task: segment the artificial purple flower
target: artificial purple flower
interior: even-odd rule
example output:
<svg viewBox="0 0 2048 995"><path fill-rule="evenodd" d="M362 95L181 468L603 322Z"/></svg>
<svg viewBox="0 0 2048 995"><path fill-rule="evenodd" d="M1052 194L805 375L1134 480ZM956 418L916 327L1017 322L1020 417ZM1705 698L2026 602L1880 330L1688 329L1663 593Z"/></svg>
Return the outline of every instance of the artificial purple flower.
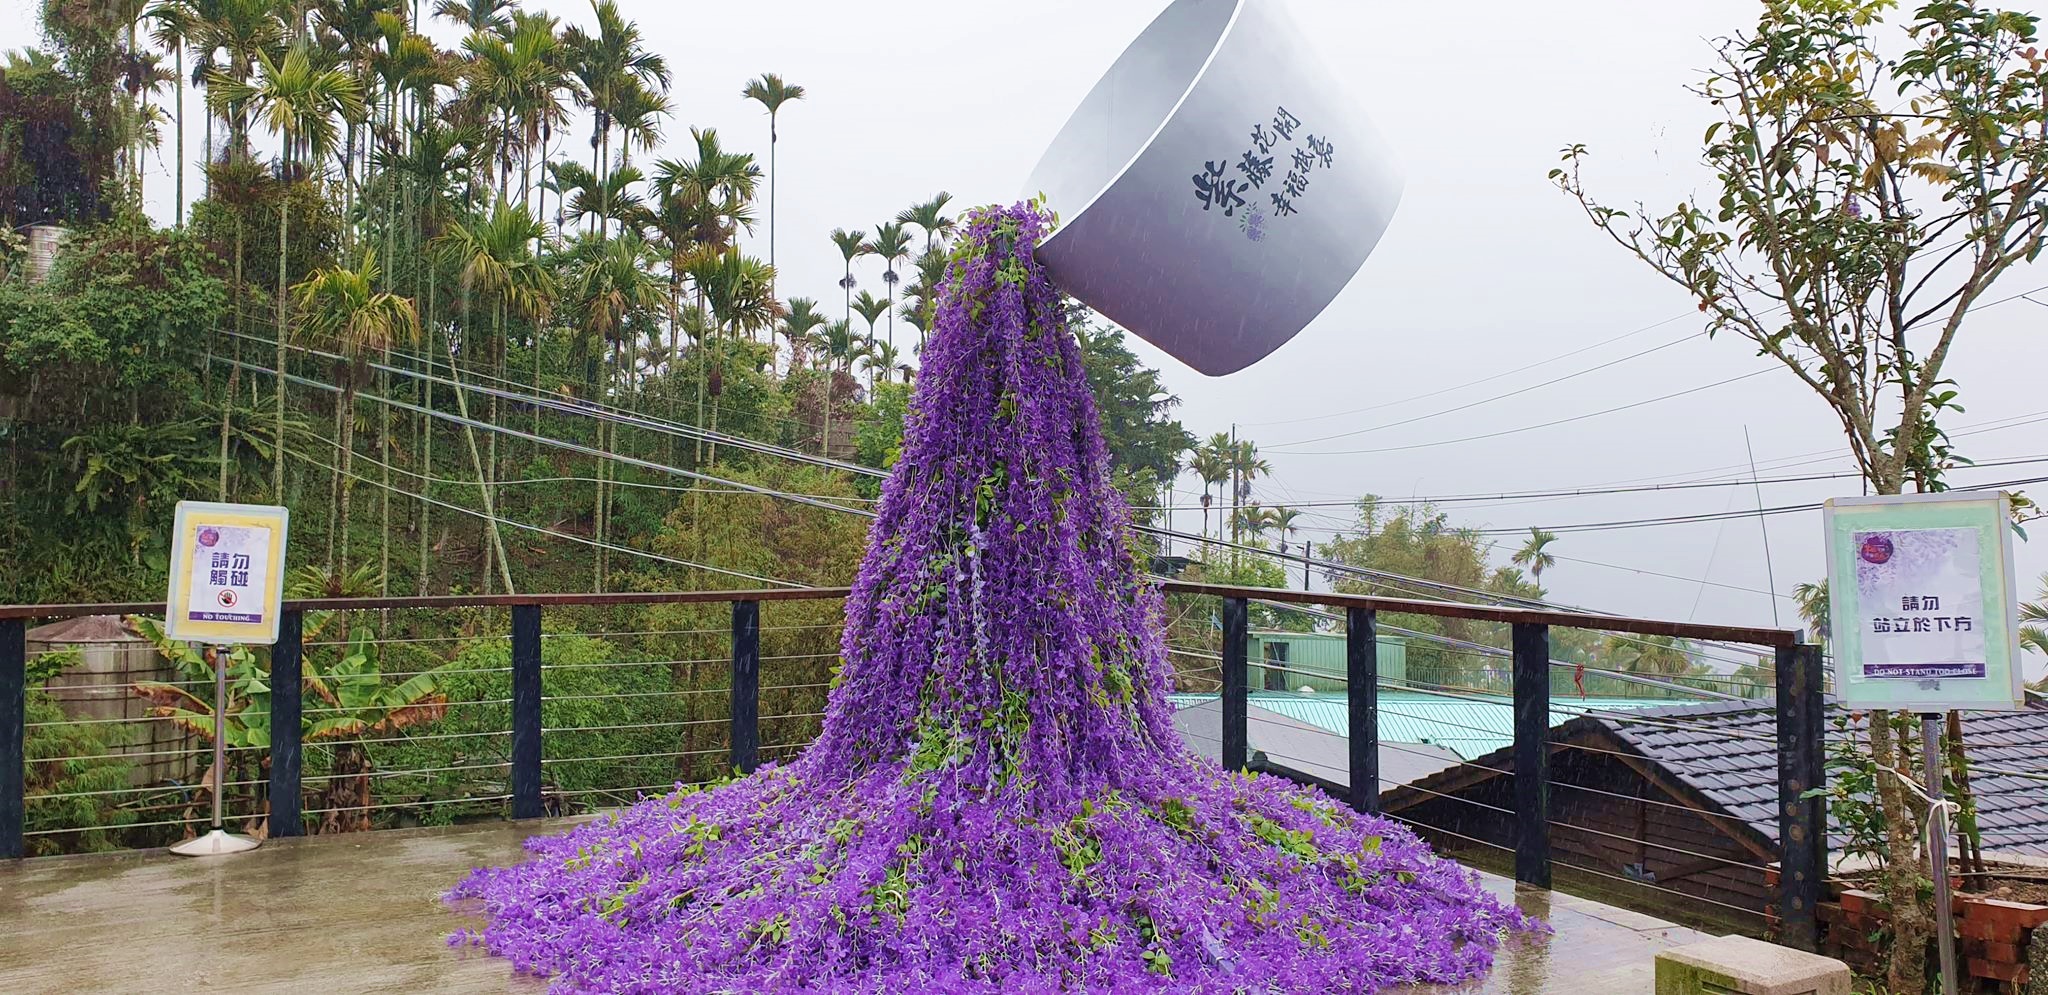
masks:
<svg viewBox="0 0 2048 995"><path fill-rule="evenodd" d="M1485 971L1506 933L1540 927L1486 895L1470 872L1436 857L1399 823L1365 816L1276 778L1230 773L1187 752L1171 725L1161 600L1124 543L1126 518L1060 295L1032 255L1048 224L1035 207L971 212L948 272L898 462L889 477L848 608L842 666L820 737L799 760L710 791L677 790L555 837L530 840L528 863L473 872L450 897L478 901L489 920L480 943L521 970L554 976L558 992L1125 993L1377 991L1392 984L1461 982Z"/></svg>

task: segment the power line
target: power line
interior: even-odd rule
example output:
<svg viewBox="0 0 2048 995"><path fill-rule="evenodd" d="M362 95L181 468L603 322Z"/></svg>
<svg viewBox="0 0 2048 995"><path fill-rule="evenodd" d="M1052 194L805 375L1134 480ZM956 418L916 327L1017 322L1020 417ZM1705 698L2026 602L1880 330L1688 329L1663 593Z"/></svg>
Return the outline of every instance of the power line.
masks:
<svg viewBox="0 0 2048 995"><path fill-rule="evenodd" d="M353 471L345 471L346 476L450 510L456 511L486 520L593 547L641 557L661 562L789 588L805 588L813 586L689 561L628 547L620 546L480 512L469 508L436 499L364 476ZM313 465L334 472L343 473L333 466L287 446L285 451ZM385 464L358 453L357 457L381 466ZM324 437L315 435L322 441L333 442Z"/></svg>
<svg viewBox="0 0 2048 995"><path fill-rule="evenodd" d="M1592 487L1562 490L1534 491L1507 491L1489 494L1475 493L1398 498L1373 496L1372 500L1379 505L1412 506L1484 502L1503 502L1575 497L1677 491L1758 485L1772 485L1860 477L1860 473L1852 471L1769 478L1699 481L1614 487ZM1366 499L1362 497L1343 501L1282 502L1262 506L1272 508L1299 509L1326 507L1357 507ZM1978 468L2048 462L2048 455L1968 464L1957 469ZM1154 511L1159 510L1187 511L1202 510L1202 505L1133 505L1132 510Z"/></svg>
<svg viewBox="0 0 2048 995"><path fill-rule="evenodd" d="M1304 440L1275 444L1279 447L1306 445L1365 434L1410 424L1466 410L1524 394L1609 368L1705 336L1704 332L1690 334L1648 349L1555 378L1453 407L1371 427Z"/></svg>
<svg viewBox="0 0 2048 995"><path fill-rule="evenodd" d="M1635 528L1717 521L1761 515L1789 514L1818 510L1824 506L1819 502L1787 505L1748 511L1729 511L1691 515L1543 527L1548 531L1559 533L1606 531ZM1969 489L1982 489L2015 487L2048 482L2048 476L1967 485ZM1527 527L1517 528L1486 528L1469 530L1481 535L1517 534L1527 531Z"/></svg>
<svg viewBox="0 0 2048 995"><path fill-rule="evenodd" d="M878 478L886 476L884 472L857 464L809 454L768 443L672 421L598 401L566 400L549 395L536 386L471 370L466 376L520 387L524 394L427 373L371 362L370 368L459 390L535 406L560 413L580 415L660 433L727 446ZM343 359L339 355L288 343L286 348L330 360ZM227 333L274 348L274 340L238 333ZM234 360L216 356L214 360L233 364ZM273 374L267 367L245 367Z"/></svg>
<svg viewBox="0 0 2048 995"><path fill-rule="evenodd" d="M1409 397L1345 411L1294 419L1245 423L1247 427L1261 427L1275 425L1295 424L1353 415L1414 402L1492 382L1625 340L1690 316L1689 312L1638 328L1633 331L1520 367L1461 384Z"/></svg>
<svg viewBox="0 0 2048 995"><path fill-rule="evenodd" d="M1748 377L1738 377L1631 404L1535 426L1529 426L1501 432L1442 442L1411 446L1337 452L1286 452L1285 447L1293 445L1304 445L1339 438L1343 438L1416 422L1441 415L1464 410L1514 396L1569 380L1581 375L1610 367L1678 344L1706 334L1705 331L1677 339L1659 346L1593 367L1527 387L1492 397L1486 398L1456 407L1380 426L1293 443L1284 443L1274 447L1273 451L1291 455L1351 455L1370 454L1401 451L1438 445L1446 445L1497 437L1503 435L1543 428L1625 410L1673 398L1738 381ZM1989 302L1975 304L1965 309L1966 313L1997 306L2015 300L2026 299L2033 303L2042 303L2034 300L2027 295L2048 289L2048 285L2024 292ZM1658 324L1665 324L1683 317L1681 314ZM1779 303L1768 310L1773 311L1782 309L1784 305ZM1447 388L1437 394L1463 388ZM1501 374L1487 379L1496 379L1510 374ZM1599 343L1586 349L1596 348L1607 343ZM1357 411L1374 410L1374 408L1364 408ZM1389 404L1408 403L1409 402L1389 402ZM1433 394L1427 394L1420 397L1436 396ZM1270 424L1285 424L1285 422L1275 422ZM1777 369L1781 366L1774 366L1770 369ZM1572 356L1577 353L1567 353ZM1420 398L1411 398L1410 401ZM1625 335L1619 338L1629 337ZM1578 352L1587 351L1583 349Z"/></svg>
<svg viewBox="0 0 2048 995"><path fill-rule="evenodd" d="M630 466L684 477L829 510L874 517L874 512L846 507L803 495L714 476L617 453L606 453L592 447L453 414L433 410L369 392L357 392L357 397L457 424L492 432ZM287 380L330 392L339 392L340 387L292 374L285 374ZM261 365L216 357L217 361L272 375L277 372Z"/></svg>
<svg viewBox="0 0 2048 995"><path fill-rule="evenodd" d="M1768 367L1750 373L1614 407L1542 423L1460 438L1400 446L1340 451L1298 451L1272 450L1280 455L1328 456L1378 454L1426 449L1497 438L1539 430L1633 409L1739 382L1777 371L1780 367Z"/></svg>
<svg viewBox="0 0 2048 995"><path fill-rule="evenodd" d="M1301 563L1322 569L1329 573L1363 577L1403 594L1419 595L1426 598L1438 598L1446 595L1479 599L1494 604L1513 607L1572 611L1587 614L1621 617L1587 608L1433 581L1299 554L1284 554L1260 547L1218 539L1173 533L1188 541L1229 548L1286 562ZM1727 659L1702 652L1701 657L1726 663L1743 664L1752 661ZM1134 525L1136 531L1160 534L1166 531L1154 527ZM1616 633L1616 637L1632 642L1642 642L1639 638Z"/></svg>

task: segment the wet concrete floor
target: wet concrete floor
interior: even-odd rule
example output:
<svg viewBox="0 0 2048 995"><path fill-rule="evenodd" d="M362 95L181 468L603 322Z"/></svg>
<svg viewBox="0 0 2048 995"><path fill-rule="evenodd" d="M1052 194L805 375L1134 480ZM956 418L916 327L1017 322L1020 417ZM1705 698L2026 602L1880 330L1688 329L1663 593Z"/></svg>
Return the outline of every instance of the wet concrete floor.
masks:
<svg viewBox="0 0 2048 995"><path fill-rule="evenodd" d="M183 858L156 851L0 862L0 993L505 993L540 994L545 983L512 975L504 960L451 950L444 939L451 930L475 923L448 911L437 898L472 866L516 862L526 836L565 829L563 819L273 841L253 852L225 857ZM1704 938L1702 934L1626 911L1559 894L1525 889L1515 896L1524 909L1553 923L1556 936L1516 944L1502 954L1490 978L1455 990L1461 995L1630 995L1651 991L1651 959L1659 949ZM1512 883L1489 877L1488 884L1504 896L1517 892Z"/></svg>

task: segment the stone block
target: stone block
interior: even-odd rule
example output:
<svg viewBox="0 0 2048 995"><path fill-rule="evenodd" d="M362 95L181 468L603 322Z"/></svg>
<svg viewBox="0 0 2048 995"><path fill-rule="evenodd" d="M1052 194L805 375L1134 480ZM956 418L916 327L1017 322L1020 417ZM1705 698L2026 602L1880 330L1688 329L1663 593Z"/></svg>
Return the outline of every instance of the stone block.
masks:
<svg viewBox="0 0 2048 995"><path fill-rule="evenodd" d="M1851 976L1848 967L1840 961L1741 936L1728 936L1668 949L1657 954L1655 961L1655 995L1851 995Z"/></svg>

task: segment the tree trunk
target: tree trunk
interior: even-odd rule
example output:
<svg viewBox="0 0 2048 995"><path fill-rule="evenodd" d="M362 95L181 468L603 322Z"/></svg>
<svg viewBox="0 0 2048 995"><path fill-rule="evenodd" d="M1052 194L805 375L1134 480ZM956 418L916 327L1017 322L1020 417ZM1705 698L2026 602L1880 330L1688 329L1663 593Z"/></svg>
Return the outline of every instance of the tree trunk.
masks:
<svg viewBox="0 0 2048 995"><path fill-rule="evenodd" d="M1986 870L1982 854L1982 833L1976 829L1976 805L1968 771L1968 764L1959 712L1949 711L1946 716L1946 745L1945 760L1953 781L1954 795L1959 807L1959 825L1965 830L1959 834L1959 858L1966 876L1964 887L1981 889L1987 885L1982 877Z"/></svg>
<svg viewBox="0 0 2048 995"><path fill-rule="evenodd" d="M335 399L334 416L334 451L331 455L334 469L331 480L329 515L326 522L327 530L326 566L331 578L339 578L336 569L336 551L338 535L344 528L340 518L340 510L343 470L346 463L343 453L348 447L346 422L352 422L352 418L347 418L344 406L348 388L344 385L341 395Z"/></svg>
<svg viewBox="0 0 2048 995"><path fill-rule="evenodd" d="M430 571L430 523L434 469L432 444L434 432L432 411L433 379L435 372L433 349L436 327L434 318L437 274L429 260L428 277L427 312L423 328L426 347L422 354L426 367L426 377L420 381L422 414L420 418L421 428L421 463L419 523L418 595L424 597L428 592Z"/></svg>
<svg viewBox="0 0 2048 995"><path fill-rule="evenodd" d="M380 497L381 506L379 596L389 596L391 552L391 449L390 444L392 387L389 370L393 365L393 353L388 339L382 351L384 369L378 372L378 388L385 402L380 404L378 452L382 485ZM391 289L395 265L398 189L397 179L388 170L384 177L386 212L383 220L385 248L382 286L387 293ZM396 115L395 94L387 94L385 115L387 126L395 126ZM364 167L367 179L368 167L367 160Z"/></svg>
<svg viewBox="0 0 2048 995"><path fill-rule="evenodd" d="M708 467L716 468L717 445L716 437L723 391L723 360L720 331L719 327L713 327L710 332L714 345L711 358L713 372L718 389L711 392L711 409L708 430L712 435L708 442Z"/></svg>
<svg viewBox="0 0 2048 995"><path fill-rule="evenodd" d="M823 421L820 456L830 459L831 433L834 383L836 379L836 371L832 357L828 355L825 364L825 383Z"/></svg>
<svg viewBox="0 0 2048 995"><path fill-rule="evenodd" d="M352 469L353 455L353 408L355 396L354 375L352 370L342 395L341 423L342 427L341 463L337 478L339 483L340 505L337 532L340 546L336 578L345 575L348 569L348 533L353 485Z"/></svg>
<svg viewBox="0 0 2048 995"><path fill-rule="evenodd" d="M183 57L183 42L181 38L176 46L175 60L177 79L176 130L175 154L177 162L175 173L176 225L181 231L185 226L184 174L186 166L184 125L185 87L186 80Z"/></svg>
<svg viewBox="0 0 2048 995"><path fill-rule="evenodd" d="M1876 784L1879 802L1886 821L1886 860L1878 883L1892 911L1892 936L1886 958L1886 975L1890 990L1901 995L1926 991L1926 948L1932 932L1930 918L1921 901L1922 864L1917 846L1916 821L1900 779L1913 776L1904 742L1894 740L1891 711L1881 709L1870 712L1869 723L1872 757L1880 769Z"/></svg>
<svg viewBox="0 0 2048 995"><path fill-rule="evenodd" d="M494 390L487 395L487 423L491 429L486 441L487 453L485 462L486 485L490 490L495 504L495 490L499 472L497 457L500 421L498 393ZM493 331L490 342L493 355L492 374L499 382L503 381L505 344L504 335L504 308L502 302L496 302L492 309ZM486 553L486 577L488 583L490 556L503 556L502 543L495 543ZM495 537L497 525L494 514L491 524ZM509 574L509 564L504 567Z"/></svg>
<svg viewBox="0 0 2048 995"><path fill-rule="evenodd" d="M609 419L600 416L596 424L600 454L598 470L597 503L595 526L594 571L594 590L600 594L605 591L607 549L605 544L607 540L611 498L609 485L611 448L615 430L609 429ZM611 363L600 361L600 377L599 404L608 403L612 376L612 363L616 362L616 349Z"/></svg>
<svg viewBox="0 0 2048 995"><path fill-rule="evenodd" d="M463 431L480 491L491 548L496 551L496 560L506 594L516 593L505 557L491 485L486 473L484 458L476 441L474 426L470 424L469 412L452 342L444 337L444 341L448 346L453 394L456 400L459 414L463 421Z"/></svg>
<svg viewBox="0 0 2048 995"><path fill-rule="evenodd" d="M243 244L244 220L237 210L234 258L234 325L235 335L233 349L234 363L231 368L223 398L223 409L220 436L220 457L218 501L228 502L230 458L229 444L231 416L241 369L242 341L242 315L245 293L243 278L244 249Z"/></svg>
<svg viewBox="0 0 2048 995"><path fill-rule="evenodd" d="M669 298L670 354L669 363L664 380L669 420L673 423L677 416L677 400L675 390L675 382L680 363L680 340L683 334L679 322L680 273L680 257L672 257L671 264L672 275ZM674 432L663 432L665 462L674 465Z"/></svg>
<svg viewBox="0 0 2048 995"><path fill-rule="evenodd" d="M288 293L287 279L290 179L291 175L290 158L287 154L284 172L285 181L280 193L279 262L276 308L276 340L275 437L274 441L273 494L276 503L285 504L284 474L285 458L286 374L288 367L286 313Z"/></svg>

